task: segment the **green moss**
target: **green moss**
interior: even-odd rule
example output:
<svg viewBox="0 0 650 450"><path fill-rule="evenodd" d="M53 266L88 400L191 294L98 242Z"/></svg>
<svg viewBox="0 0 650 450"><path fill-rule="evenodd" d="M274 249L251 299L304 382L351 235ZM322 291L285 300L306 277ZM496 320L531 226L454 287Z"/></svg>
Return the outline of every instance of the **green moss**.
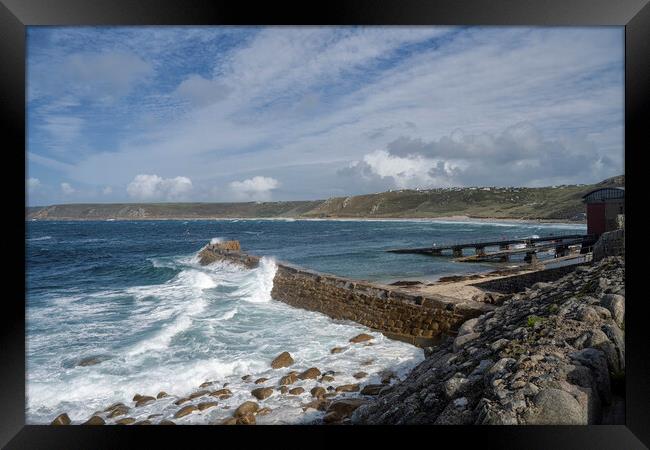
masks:
<svg viewBox="0 0 650 450"><path fill-rule="evenodd" d="M535 315L530 315L532 316L528 316L527 321L527 326L530 327L534 327L535 324L543 322L544 320L543 318Z"/></svg>
<svg viewBox="0 0 650 450"><path fill-rule="evenodd" d="M553 314L559 311L559 306L556 304L551 304L549 308L549 312Z"/></svg>

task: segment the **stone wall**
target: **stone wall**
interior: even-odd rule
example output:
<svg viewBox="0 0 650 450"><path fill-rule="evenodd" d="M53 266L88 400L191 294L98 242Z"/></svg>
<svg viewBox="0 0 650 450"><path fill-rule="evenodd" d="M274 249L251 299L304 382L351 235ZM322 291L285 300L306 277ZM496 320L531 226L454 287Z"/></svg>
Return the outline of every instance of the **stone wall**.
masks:
<svg viewBox="0 0 650 450"><path fill-rule="evenodd" d="M461 301L457 299L438 295L420 296L411 294L398 287L388 286L315 272L284 263L277 263L277 271L273 283L272 298L296 307L319 312L339 320L351 320L383 333L390 338L401 340L422 347L435 344L446 334L454 334L464 321L493 309L493 305L470 301ZM225 243L207 245L199 254L201 264L207 264L219 260L226 260L252 269L258 265L260 258L236 251L228 250Z"/></svg>
<svg viewBox="0 0 650 450"><path fill-rule="evenodd" d="M598 261L608 256L625 256L624 228L612 231L603 233L593 248L593 260Z"/></svg>
<svg viewBox="0 0 650 450"><path fill-rule="evenodd" d="M506 294L518 292L530 287L539 282L553 282L574 271L579 266L585 264L576 264L521 274L500 278L472 284L474 286L487 291L497 292Z"/></svg>

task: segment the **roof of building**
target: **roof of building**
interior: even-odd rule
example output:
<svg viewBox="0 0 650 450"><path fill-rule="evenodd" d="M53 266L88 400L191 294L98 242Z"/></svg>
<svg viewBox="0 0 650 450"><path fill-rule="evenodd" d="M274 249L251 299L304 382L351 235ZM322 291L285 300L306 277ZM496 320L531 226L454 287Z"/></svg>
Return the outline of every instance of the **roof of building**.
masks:
<svg viewBox="0 0 650 450"><path fill-rule="evenodd" d="M582 196L583 200L587 201L590 200L596 200L615 199L624 198L625 191L625 187L606 187L602 188L599 188L591 191ZM601 195L595 195L599 193Z"/></svg>

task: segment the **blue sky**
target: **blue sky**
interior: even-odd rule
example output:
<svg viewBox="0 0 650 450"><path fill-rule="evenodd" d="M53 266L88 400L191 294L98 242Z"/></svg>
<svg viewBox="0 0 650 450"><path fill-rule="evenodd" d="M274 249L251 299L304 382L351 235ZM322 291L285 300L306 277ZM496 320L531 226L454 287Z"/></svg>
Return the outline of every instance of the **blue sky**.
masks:
<svg viewBox="0 0 650 450"><path fill-rule="evenodd" d="M29 205L84 202L198 201L251 201L317 199L396 189L459 186L532 186L589 183L623 173L624 123L624 36L622 27L562 28L493 27L419 27L29 27L27 72L28 156L27 192Z"/></svg>

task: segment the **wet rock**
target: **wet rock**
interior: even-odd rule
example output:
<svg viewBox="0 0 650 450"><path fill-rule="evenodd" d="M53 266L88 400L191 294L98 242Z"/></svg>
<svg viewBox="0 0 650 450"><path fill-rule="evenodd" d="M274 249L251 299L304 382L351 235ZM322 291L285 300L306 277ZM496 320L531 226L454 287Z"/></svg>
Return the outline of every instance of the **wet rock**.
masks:
<svg viewBox="0 0 650 450"><path fill-rule="evenodd" d="M132 425L150 425L152 424L151 421L147 420L143 420L141 421L136 422Z"/></svg>
<svg viewBox="0 0 650 450"><path fill-rule="evenodd" d="M237 423L237 418L233 417L231 417L224 419L221 423L221 425L236 425Z"/></svg>
<svg viewBox="0 0 650 450"><path fill-rule="evenodd" d="M243 414L253 413L257 412L259 409L259 405L255 402L251 401L247 401L243 403L235 410L234 415L235 417L239 417L245 415Z"/></svg>
<svg viewBox="0 0 650 450"><path fill-rule="evenodd" d="M267 380L268 382L268 378L261 377L263 378L257 378L259 379L255 380L254 384L262 384L266 382Z"/></svg>
<svg viewBox="0 0 650 450"><path fill-rule="evenodd" d="M396 379L397 379L397 376L393 371L387 370L380 372L379 375L381 378L381 383L384 384L390 384L391 380Z"/></svg>
<svg viewBox="0 0 650 450"><path fill-rule="evenodd" d="M241 377L241 380L247 382L251 380L252 376L253 375L246 375Z"/></svg>
<svg viewBox="0 0 650 450"><path fill-rule="evenodd" d="M115 422L118 425L130 425L136 422L136 419L131 417L126 417L128 418L123 418Z"/></svg>
<svg viewBox="0 0 650 450"><path fill-rule="evenodd" d="M282 393L280 394L285 394L287 393L289 389L288 387L283 385L284 386L281 386L277 389Z"/></svg>
<svg viewBox="0 0 650 450"><path fill-rule="evenodd" d="M162 391L158 393L156 397L158 399L165 398L163 397L168 397L169 395L164 391Z"/></svg>
<svg viewBox="0 0 650 450"><path fill-rule="evenodd" d="M297 387L289 390L289 394L294 395L299 395L305 392L304 388L300 387Z"/></svg>
<svg viewBox="0 0 650 450"><path fill-rule="evenodd" d="M161 421L160 420L159 425L176 425L175 422L174 422L170 420L165 419Z"/></svg>
<svg viewBox="0 0 650 450"><path fill-rule="evenodd" d="M348 348L346 347L335 347L330 350L331 355L332 354L337 354L342 352L346 350Z"/></svg>
<svg viewBox="0 0 650 450"><path fill-rule="evenodd" d="M105 420L102 418L98 416L95 415L91 417L85 422L81 425L105 425Z"/></svg>
<svg viewBox="0 0 650 450"><path fill-rule="evenodd" d="M347 384L345 385L337 386L335 389L336 392L356 392L360 391L359 384Z"/></svg>
<svg viewBox="0 0 650 450"><path fill-rule="evenodd" d="M320 378L320 382L325 383L331 382L335 380L335 379L333 376L329 375L324 375Z"/></svg>
<svg viewBox="0 0 650 450"><path fill-rule="evenodd" d="M349 342L354 343L358 343L371 340L375 338L374 337L365 333L362 333L350 339Z"/></svg>
<svg viewBox="0 0 650 450"><path fill-rule="evenodd" d="M178 406L180 406L182 404L190 401L190 399L185 397L186 398L181 398L175 401L174 404Z"/></svg>
<svg viewBox="0 0 650 450"><path fill-rule="evenodd" d="M257 416L263 416L267 415L272 412L272 409L267 407L264 407L257 411Z"/></svg>
<svg viewBox="0 0 650 450"><path fill-rule="evenodd" d="M67 413L62 413L53 420L50 425L70 425L71 421Z"/></svg>
<svg viewBox="0 0 650 450"><path fill-rule="evenodd" d="M226 399L232 396L232 392L228 389L224 388L222 389L216 390L210 393L209 395L221 399Z"/></svg>
<svg viewBox="0 0 650 450"><path fill-rule="evenodd" d="M100 363L104 361L106 359L105 358L97 356L89 356L91 357L86 357L79 360L79 361L76 366L82 366L82 367L95 365Z"/></svg>
<svg viewBox="0 0 650 450"><path fill-rule="evenodd" d="M320 411L325 411L329 405L329 401L323 398L319 398L311 401L307 403L302 406L304 412L305 411L311 408Z"/></svg>
<svg viewBox="0 0 650 450"><path fill-rule="evenodd" d="M180 418L188 415L199 409L194 405L188 405L184 407L183 407L177 411L174 415L174 418Z"/></svg>
<svg viewBox="0 0 650 450"><path fill-rule="evenodd" d="M207 395L211 392L207 390L200 390L189 395L189 398L190 400L203 396Z"/></svg>
<svg viewBox="0 0 650 450"><path fill-rule="evenodd" d="M108 415L109 418L112 418L127 414L129 412L130 408L121 403L119 404L111 406L113 407L109 410L106 411L110 411Z"/></svg>
<svg viewBox="0 0 650 450"><path fill-rule="evenodd" d="M302 380L309 379L317 379L321 374L320 370L316 367L312 367L299 374L297 377Z"/></svg>
<svg viewBox="0 0 650 450"><path fill-rule="evenodd" d="M361 371L354 374L353 377L357 379L361 379L367 377L368 374L365 372Z"/></svg>
<svg viewBox="0 0 650 450"><path fill-rule="evenodd" d="M198 388L204 388L210 386L214 384L214 381L207 381L198 386L200 387Z"/></svg>
<svg viewBox="0 0 650 450"><path fill-rule="evenodd" d="M584 411L579 402L570 394L558 389L548 388L540 391L534 399L534 408L526 411L524 418L527 424L536 425L581 425L587 423L586 411Z"/></svg>
<svg viewBox="0 0 650 450"><path fill-rule="evenodd" d="M294 371L293 371L280 378L279 383L279 385L288 385L292 384L296 382L298 378L298 373Z"/></svg>
<svg viewBox="0 0 650 450"><path fill-rule="evenodd" d="M312 388L310 392L313 397L319 398L323 396L327 393L326 389L322 387L317 386L313 388Z"/></svg>
<svg viewBox="0 0 650 450"><path fill-rule="evenodd" d="M273 369L277 369L290 366L294 363L294 361L290 354L290 353L285 351L279 355L271 362L271 366Z"/></svg>
<svg viewBox="0 0 650 450"><path fill-rule="evenodd" d="M349 417L350 417L355 410L367 402L367 400L355 398L353 399L345 399L333 402L328 406L326 417L331 416L324 420L326 423L337 422Z"/></svg>
<svg viewBox="0 0 650 450"><path fill-rule="evenodd" d="M239 425L252 425L256 424L256 419L254 414L252 413L247 413L237 417L236 424Z"/></svg>
<svg viewBox="0 0 650 450"><path fill-rule="evenodd" d="M143 406L156 400L154 397L148 396L141 396L136 402L135 406L138 407Z"/></svg>
<svg viewBox="0 0 650 450"><path fill-rule="evenodd" d="M259 400L261 400L265 399L269 397L273 394L273 388L269 387L265 388L258 388L251 390L251 394Z"/></svg>
<svg viewBox="0 0 650 450"><path fill-rule="evenodd" d="M371 384L364 386L360 393L363 395L378 395L381 390L386 387L384 384Z"/></svg>
<svg viewBox="0 0 650 450"><path fill-rule="evenodd" d="M198 404L197 407L199 411L203 411L210 408L215 407L219 404L216 402L202 402Z"/></svg>
<svg viewBox="0 0 650 450"><path fill-rule="evenodd" d="M142 395L141 395L137 393L136 393L132 399L132 401L136 402L142 398Z"/></svg>

